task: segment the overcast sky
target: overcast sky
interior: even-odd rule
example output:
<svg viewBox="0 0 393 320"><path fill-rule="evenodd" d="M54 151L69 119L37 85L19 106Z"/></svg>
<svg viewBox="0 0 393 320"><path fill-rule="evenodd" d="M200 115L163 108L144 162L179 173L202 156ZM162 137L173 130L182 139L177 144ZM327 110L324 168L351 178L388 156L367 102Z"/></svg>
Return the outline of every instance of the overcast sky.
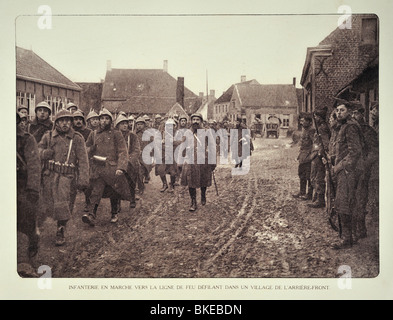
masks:
<svg viewBox="0 0 393 320"><path fill-rule="evenodd" d="M111 60L112 68L162 69L164 60L168 60L168 71L174 77L185 77L185 86L195 93L206 92L206 73L208 81L208 89L216 90L216 98L232 84L240 81L241 76L245 75L248 80L255 79L264 84L289 84L296 76L298 87L308 46L315 46L337 27L338 15L238 15L216 16L205 15L145 16L58 16L54 15L51 22L51 29L41 29L37 27L39 16L21 16L16 19L16 45L32 50L74 82L96 82L105 78L107 60ZM49 21L41 18L41 22L48 23Z"/></svg>

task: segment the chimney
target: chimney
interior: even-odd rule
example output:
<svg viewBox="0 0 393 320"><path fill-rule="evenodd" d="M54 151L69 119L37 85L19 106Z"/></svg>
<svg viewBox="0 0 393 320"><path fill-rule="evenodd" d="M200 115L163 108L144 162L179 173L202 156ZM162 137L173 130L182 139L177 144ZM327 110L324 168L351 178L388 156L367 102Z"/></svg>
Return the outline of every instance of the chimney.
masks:
<svg viewBox="0 0 393 320"><path fill-rule="evenodd" d="M296 87L296 77L293 77L293 86Z"/></svg>
<svg viewBox="0 0 393 320"><path fill-rule="evenodd" d="M168 60L164 60L163 65L163 72L164 72L168 73Z"/></svg>
<svg viewBox="0 0 393 320"><path fill-rule="evenodd" d="M107 71L112 71L111 60L107 60Z"/></svg>
<svg viewBox="0 0 393 320"><path fill-rule="evenodd" d="M183 108L184 106L184 77L178 77L177 80L176 98L176 102L178 102Z"/></svg>
<svg viewBox="0 0 393 320"><path fill-rule="evenodd" d="M246 81L246 77L247 76L243 75L241 77L241 82L245 82Z"/></svg>

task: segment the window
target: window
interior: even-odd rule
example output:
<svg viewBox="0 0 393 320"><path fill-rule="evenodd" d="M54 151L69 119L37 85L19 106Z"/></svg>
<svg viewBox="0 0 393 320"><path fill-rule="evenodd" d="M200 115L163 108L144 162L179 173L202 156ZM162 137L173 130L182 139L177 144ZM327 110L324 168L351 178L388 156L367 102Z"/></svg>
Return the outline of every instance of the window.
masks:
<svg viewBox="0 0 393 320"><path fill-rule="evenodd" d="M282 117L282 127L286 127L285 128L289 127L289 116L291 115L287 114L283 114Z"/></svg>
<svg viewBox="0 0 393 320"><path fill-rule="evenodd" d="M378 40L378 27L377 18L366 18L362 19L362 28L361 39L363 43L372 44L376 44Z"/></svg>

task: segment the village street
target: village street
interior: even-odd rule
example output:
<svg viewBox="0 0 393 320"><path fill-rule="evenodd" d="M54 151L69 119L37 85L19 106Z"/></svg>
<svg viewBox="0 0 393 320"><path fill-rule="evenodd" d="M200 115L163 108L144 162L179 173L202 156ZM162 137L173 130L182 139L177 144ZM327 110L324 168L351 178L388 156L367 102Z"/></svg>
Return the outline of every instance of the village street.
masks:
<svg viewBox="0 0 393 320"><path fill-rule="evenodd" d="M339 265L350 265L353 277L368 278L377 276L379 269L378 242L378 212L367 215L368 236L351 249L337 251L329 248L339 235L329 225L325 209L309 209L306 201L293 199L292 194L298 192L297 161L298 145L291 145L292 138L267 139L258 137L254 140L255 150L252 155L248 173L244 175L231 175L231 165L219 165L215 172L219 196L217 196L214 185L207 190L207 204L201 207L199 189L197 194L198 211L189 212L190 199L187 188L178 185L173 193L160 193L161 183L154 174L136 208L129 210L127 202L123 202L118 224L110 224L109 199L103 199L98 212L97 225L93 228L86 225L80 220L83 213L83 196L79 193L73 217L69 222L66 236L67 242L64 247L54 247L56 225L49 217L43 225L40 251L34 259L34 266L47 265L51 268L52 277L59 278L289 278L333 278L338 276Z"/></svg>

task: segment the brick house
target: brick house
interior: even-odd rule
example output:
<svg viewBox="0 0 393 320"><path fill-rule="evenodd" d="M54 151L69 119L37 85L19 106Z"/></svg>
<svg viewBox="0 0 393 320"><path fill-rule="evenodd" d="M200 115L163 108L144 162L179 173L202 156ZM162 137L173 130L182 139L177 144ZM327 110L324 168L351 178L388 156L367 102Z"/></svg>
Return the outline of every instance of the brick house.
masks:
<svg viewBox="0 0 393 320"><path fill-rule="evenodd" d="M87 115L91 109L98 113L101 109L101 99L103 84L102 82L92 83L94 82L77 82L75 83L81 87L80 100L79 108Z"/></svg>
<svg viewBox="0 0 393 320"><path fill-rule="evenodd" d="M184 86L184 78L180 77L176 79L169 74L167 68L167 61L165 60L163 69L112 69L109 63L102 89L101 105L115 115L123 110L126 114L131 114L136 116L144 114L153 117L157 114L164 116L173 106L177 101L187 113L193 112L197 109L196 103L198 96Z"/></svg>
<svg viewBox="0 0 393 320"><path fill-rule="evenodd" d="M52 107L52 117L62 108L68 103L72 102L79 105L81 88L57 70L31 50L24 49L20 47L16 47L16 107L23 105L28 107L29 111L29 117L32 118L35 116L35 106L42 101L48 102Z"/></svg>
<svg viewBox="0 0 393 320"><path fill-rule="evenodd" d="M367 14L360 14L351 16L351 29L338 27L315 47L308 47L300 84L303 88L303 105L301 111L312 111L326 106L330 111L335 105L335 97L361 101L366 109L366 114L368 115L370 105L378 100L378 57L379 53L378 20L377 15Z"/></svg>

